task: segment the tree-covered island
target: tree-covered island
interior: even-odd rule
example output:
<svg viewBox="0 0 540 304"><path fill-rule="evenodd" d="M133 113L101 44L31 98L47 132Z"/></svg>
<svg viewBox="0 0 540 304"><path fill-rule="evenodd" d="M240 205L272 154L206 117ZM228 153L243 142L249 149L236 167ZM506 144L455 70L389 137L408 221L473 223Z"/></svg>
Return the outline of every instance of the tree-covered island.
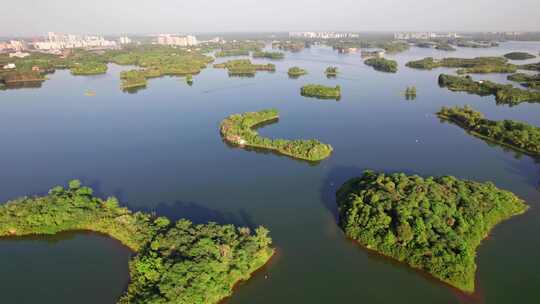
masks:
<svg viewBox="0 0 540 304"><path fill-rule="evenodd" d="M536 63L535 63L519 65L519 69L535 71L539 71L540 73L540 62Z"/></svg>
<svg viewBox="0 0 540 304"><path fill-rule="evenodd" d="M275 72L275 64L254 64L248 59L239 59L237 60L230 60L226 62L222 63L214 64L214 68L220 68L227 69L230 76L254 76L257 71L264 71Z"/></svg>
<svg viewBox="0 0 540 304"><path fill-rule="evenodd" d="M213 223L195 225L184 219L174 223L164 217L157 217L143 212L133 212L121 206L115 198L101 199L94 196L91 188L81 186L79 180L70 181L68 189L59 186L52 188L47 196L25 197L10 201L0 206L0 236L52 235L64 231L91 231L105 234L118 240L137 254L129 263L130 283L126 292L119 300L118 304L139 303L217 303L232 294L234 285L240 281L249 279L252 273L261 267L270 259L274 252L267 229L260 227L252 233L249 228L238 228L232 225L220 225Z"/></svg>
<svg viewBox="0 0 540 304"><path fill-rule="evenodd" d="M523 52L511 52L506 54L505 53L504 57L511 60L524 60L536 58L536 56L529 53Z"/></svg>
<svg viewBox="0 0 540 304"><path fill-rule="evenodd" d="M338 75L339 71L338 67L332 66L328 66L325 71L325 75L330 78L336 77Z"/></svg>
<svg viewBox="0 0 540 304"><path fill-rule="evenodd" d="M303 69L299 67L295 66L288 69L288 76L291 78L299 78L299 77L307 74L307 70Z"/></svg>
<svg viewBox="0 0 540 304"><path fill-rule="evenodd" d="M302 86L300 91L302 96L309 97L313 97L321 99L334 99L339 100L341 97L341 88L339 85L332 87L322 85L314 84L308 84L303 86Z"/></svg>
<svg viewBox="0 0 540 304"><path fill-rule="evenodd" d="M460 74L475 73L516 73L518 66L508 63L508 59L501 57L479 57L467 59L468 58L449 58L435 59L431 57L428 57L423 59L415 61L411 61L406 64L406 66L412 68L429 70L441 67L454 68L460 68L456 71Z"/></svg>
<svg viewBox="0 0 540 304"><path fill-rule="evenodd" d="M330 145L322 143L317 140L297 140L275 139L260 136L254 129L258 126L263 124L277 121L279 117L278 111L274 109L269 109L256 112L248 112L241 114L233 114L223 120L220 126L220 132L222 136L228 143L243 147L250 147L263 149L272 151L295 158L315 162L320 161L330 156L333 150Z"/></svg>
<svg viewBox="0 0 540 304"><path fill-rule="evenodd" d="M284 53L280 52L270 52L260 51L256 51L252 53L252 57L255 58L265 58L277 60L278 59L284 59L285 56Z"/></svg>
<svg viewBox="0 0 540 304"><path fill-rule="evenodd" d="M365 64L374 68L375 70L385 72L392 73L396 73L398 69L398 64L395 60L391 60L387 59L380 57L382 58L369 58L364 61Z"/></svg>
<svg viewBox="0 0 540 304"><path fill-rule="evenodd" d="M469 93L481 96L486 96L491 95L495 96L497 104L506 104L512 106L517 105L523 102L540 102L540 92L536 91L526 90L513 87L511 84L500 84L485 80L483 81L475 81L469 76L457 76L444 74L440 74L438 82L441 87L445 87L452 91L468 92Z"/></svg>
<svg viewBox="0 0 540 304"><path fill-rule="evenodd" d="M491 183L482 183L458 179L450 176L423 178L415 175L409 176L402 173L388 174L367 171L360 177L351 179L338 190L336 199L339 213L339 224L348 237L357 241L363 246L428 273L442 281L469 294L475 290L475 273L477 267L475 263L476 249L495 225L511 217L525 212L528 208L522 200L512 193L499 189Z"/></svg>
<svg viewBox="0 0 540 304"><path fill-rule="evenodd" d="M523 86L532 89L540 89L540 74L533 75L529 74L521 73L516 73L507 76L507 79L513 81L518 82Z"/></svg>
<svg viewBox="0 0 540 304"><path fill-rule="evenodd" d="M512 149L521 152L534 156L540 156L540 128L531 125L526 123L512 120L508 120L496 121L485 118L483 114L475 110L468 106L463 107L454 107L450 108L444 107L437 113L437 116L444 121L450 122L464 129L469 133L473 135L486 140Z"/></svg>

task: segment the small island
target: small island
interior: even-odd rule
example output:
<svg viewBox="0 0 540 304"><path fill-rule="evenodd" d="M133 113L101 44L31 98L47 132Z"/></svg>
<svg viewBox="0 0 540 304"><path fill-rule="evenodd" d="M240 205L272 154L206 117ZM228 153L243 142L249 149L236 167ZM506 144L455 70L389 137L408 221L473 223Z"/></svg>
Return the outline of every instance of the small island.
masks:
<svg viewBox="0 0 540 304"><path fill-rule="evenodd" d="M325 75L329 78L332 78L337 76L339 72L339 71L338 67L332 66L328 66L325 71Z"/></svg>
<svg viewBox="0 0 540 304"><path fill-rule="evenodd" d="M511 192L499 189L490 182L482 183L458 179L451 176L421 178L416 175L409 176L403 173L388 174L367 171L360 177L351 179L338 190L336 197L339 215L339 224L349 238L357 241L368 249L397 260L419 270L427 272L436 278L464 292L471 293L475 291L475 273L477 267L475 263L476 249L495 225L516 215L524 213L529 207L523 201Z"/></svg>
<svg viewBox="0 0 540 304"><path fill-rule="evenodd" d="M524 60L536 58L536 56L529 53L523 52L511 52L506 54L505 53L504 57L511 60Z"/></svg>
<svg viewBox="0 0 540 304"><path fill-rule="evenodd" d="M444 74L440 74L438 82L441 87L445 87L452 91L468 92L469 93L481 96L486 96L491 95L495 96L497 104L506 104L512 106L518 105L523 102L532 102L530 103L540 102L540 92L515 88L511 85L498 84L487 80L481 81L475 81L469 76L456 76Z"/></svg>
<svg viewBox="0 0 540 304"><path fill-rule="evenodd" d="M447 43L438 43L435 47L435 49L443 51L456 51L456 50L451 44Z"/></svg>
<svg viewBox="0 0 540 304"><path fill-rule="evenodd" d="M234 114L223 120L220 126L220 132L225 141L231 144L243 147L248 147L259 148L272 151L295 158L312 162L320 161L330 156L333 150L330 145L321 143L317 140L297 140L273 139L260 136L254 129L256 127L266 123L276 122L279 118L278 110L272 109L255 112L249 112L241 114Z"/></svg>
<svg viewBox="0 0 540 304"><path fill-rule="evenodd" d="M239 59L237 60L232 60L222 63L214 64L214 68L223 68L228 70L229 76L246 76L250 77L255 76L257 71L264 71L275 72L275 64L254 64L248 59Z"/></svg>
<svg viewBox="0 0 540 304"><path fill-rule="evenodd" d="M296 67L293 67L289 68L288 72L288 76L291 78L299 78L299 77L307 74L307 70L294 66Z"/></svg>
<svg viewBox="0 0 540 304"><path fill-rule="evenodd" d="M301 87L301 95L307 97L313 97L321 99L334 99L339 100L341 96L341 89L339 85L332 87L321 85L313 84L309 84Z"/></svg>
<svg viewBox="0 0 540 304"><path fill-rule="evenodd" d="M469 59L463 58L449 58L435 59L431 57L429 57L415 61L411 61L406 64L406 66L412 68L429 70L441 67L454 68L458 68L458 74L477 73L515 73L518 68L516 65L510 64L506 58L500 57L478 57Z"/></svg>
<svg viewBox="0 0 540 304"><path fill-rule="evenodd" d="M258 51L254 51L252 55L253 58L266 58L275 60L280 59L284 59L285 56L284 53L280 52L272 52Z"/></svg>
<svg viewBox="0 0 540 304"><path fill-rule="evenodd" d="M473 135L486 140L532 156L540 156L540 128L522 122L510 120L497 121L486 119L483 114L475 110L468 106L462 108L458 107L449 108L444 107L437 113L438 117L445 121L450 122L464 129L469 133Z"/></svg>
<svg viewBox="0 0 540 304"><path fill-rule="evenodd" d="M364 63L369 66L373 67L374 69L378 71L392 73L396 73L398 70L398 63L394 60L390 60L385 58L379 57L381 58L370 58L365 60Z"/></svg>
<svg viewBox="0 0 540 304"><path fill-rule="evenodd" d="M271 247L271 240L265 227L259 227L252 233L249 228L238 228L232 225L220 225L213 223L194 225L188 220L183 219L173 223L169 219L140 212L134 212L119 206L119 202L112 197L105 200L95 197L91 188L85 187L77 180L72 180L67 188L59 186L52 188L46 196L25 197L6 202L0 206L0 236L5 237L40 235L51 235L64 231L90 231L104 234L116 239L136 253L129 263L130 281L126 293L119 299L118 304L139 303L205 303L216 304L232 294L235 284L240 281L249 279L252 273L267 263L275 251Z"/></svg>
<svg viewBox="0 0 540 304"><path fill-rule="evenodd" d="M407 87L404 93L406 100L415 100L417 95L417 90L415 86L409 86L411 87Z"/></svg>

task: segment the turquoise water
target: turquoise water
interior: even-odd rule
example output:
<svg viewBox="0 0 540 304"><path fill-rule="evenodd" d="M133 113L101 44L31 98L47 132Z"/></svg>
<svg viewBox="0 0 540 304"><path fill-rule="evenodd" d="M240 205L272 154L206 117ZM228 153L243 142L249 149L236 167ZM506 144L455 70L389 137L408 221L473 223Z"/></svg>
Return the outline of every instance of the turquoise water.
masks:
<svg viewBox="0 0 540 304"><path fill-rule="evenodd" d="M44 194L51 187L77 177L95 189L99 196L116 196L131 209L149 211L177 219L185 217L199 223L210 221L249 226L266 225L270 230L279 254L264 269L238 288L228 303L394 303L398 301L410 303L531 303L538 299L537 287L540 282L540 241L536 236L540 228L539 200L540 166L532 157L519 155L470 136L458 127L440 122L433 114L444 105L471 105L493 119L516 119L540 126L540 104L522 104L515 107L497 106L493 98L451 92L437 85L437 75L450 70L419 71L405 68L405 62L427 56L471 57L503 54L512 50L539 53L540 43L509 42L492 49L461 49L452 53L418 48L391 57L399 61L400 69L397 74L380 73L363 64L359 54L340 54L325 47L314 47L276 62L276 73L259 72L254 78L229 78L225 70L209 68L195 77L191 88L180 78L151 79L148 88L131 95L119 90L119 72L128 68L111 65L106 76L74 77L67 71L57 71L40 89L19 89L0 92L0 133L2 152L0 160L0 202L30 194ZM433 175L451 174L461 178L489 181L524 198L532 208L528 213L498 226L478 250L477 294L465 296L417 271L368 252L346 239L336 224L334 191L346 180L366 169ZM93 234L63 234L53 237L12 239L0 241L0 291L3 303L114 303L126 288L129 252L114 240ZM264 136L288 138L316 138L335 147L332 156L316 165L273 154L231 148L222 141L218 129L221 120L232 113L260 110L272 107L280 110L280 121L258 130ZM300 86L311 82L342 86L341 101L319 100L300 96ZM306 68L310 75L290 80L285 72L292 66ZM330 65L339 66L341 73L336 79L327 79L322 72ZM402 94L409 85L417 86L418 97L408 102ZM474 78L505 82L506 75L474 75ZM96 91L95 97L83 96L86 90Z"/></svg>

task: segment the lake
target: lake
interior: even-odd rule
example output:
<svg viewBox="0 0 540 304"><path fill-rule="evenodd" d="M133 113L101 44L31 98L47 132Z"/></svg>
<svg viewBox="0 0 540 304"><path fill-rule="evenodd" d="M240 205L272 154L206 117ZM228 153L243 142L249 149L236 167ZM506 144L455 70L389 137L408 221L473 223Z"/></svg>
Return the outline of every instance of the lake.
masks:
<svg viewBox="0 0 540 304"><path fill-rule="evenodd" d="M400 54L386 56L400 62L397 75L378 72L365 65L359 53L339 54L328 47L316 46L298 53L287 53L285 60L275 61L276 73L259 72L254 78L229 78L225 70L208 68L194 78L194 86L188 86L183 78L168 77L150 80L147 89L131 94L120 91L119 72L130 68L110 64L108 74L97 76L73 76L67 71L57 71L39 88L18 89L0 92L0 133L2 152L0 159L0 201L33 194L45 194L49 188L75 178L92 187L100 197L115 196L132 209L147 211L177 219L185 217L197 223L212 221L253 227L261 224L269 228L278 253L267 266L241 285L227 302L231 304L302 303L397 303L531 303L537 301L540 281L540 209L540 166L534 159L487 143L448 123L441 123L434 113L444 106L469 104L493 119L514 119L540 126L540 104L522 104L514 107L496 106L494 98L452 92L438 86L437 76L452 69L414 70L404 66L407 61L427 57L465 57L501 55L511 51L527 51L538 55L540 43L508 42L491 49L459 49L455 53L417 47ZM424 175L454 175L460 178L494 182L498 187L515 192L532 207L529 212L498 225L478 249L477 293L466 296L425 275L393 261L368 252L345 238L336 221L335 191L348 179L359 175L366 169ZM116 241L101 235L82 233L63 233L53 237L12 238L0 241L0 291L3 303L114 303L127 287L129 251ZM274 154L231 148L221 140L218 128L222 119L233 113L261 110L274 107L280 111L280 121L258 130L264 136L292 139L315 138L334 147L332 156L316 165ZM341 101L300 97L300 87L309 82L343 87ZM290 80L285 71L293 65L308 69L309 75ZM506 82L506 74L473 75L473 78ZM330 65L338 66L341 72L337 78L327 79L323 72ZM402 93L411 85L417 86L418 95L415 100L406 100ZM84 96L87 90L95 91L95 96Z"/></svg>

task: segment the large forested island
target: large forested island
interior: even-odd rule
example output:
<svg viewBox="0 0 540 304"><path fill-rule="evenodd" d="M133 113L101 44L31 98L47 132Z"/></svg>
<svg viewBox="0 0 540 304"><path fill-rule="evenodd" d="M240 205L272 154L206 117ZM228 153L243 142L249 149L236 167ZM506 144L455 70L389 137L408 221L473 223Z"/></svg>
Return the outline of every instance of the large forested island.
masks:
<svg viewBox="0 0 540 304"><path fill-rule="evenodd" d="M280 118L277 110L271 109L255 112L248 112L241 114L233 114L222 121L220 128L220 133L227 142L242 147L251 147L264 149L272 151L295 158L314 162L323 160L331 155L333 149L330 145L322 143L317 140L297 140L273 139L260 136L254 129L259 125L267 123L275 122Z"/></svg>
<svg viewBox="0 0 540 304"><path fill-rule="evenodd" d="M504 146L512 149L521 152L534 156L540 156L540 128L531 125L526 123L512 120L508 120L496 121L485 118L483 114L467 106L462 108L458 107L449 108L444 107L437 113L438 117L445 121L448 121L461 127L473 135Z"/></svg>
<svg viewBox="0 0 540 304"><path fill-rule="evenodd" d="M341 96L341 88L339 85L332 87L322 85L314 84L308 84L301 87L301 95L307 97L314 97L322 99L334 99L339 100Z"/></svg>
<svg viewBox="0 0 540 304"><path fill-rule="evenodd" d="M376 70L379 71L392 73L396 73L398 69L398 65L396 61L394 60L387 59L383 58L369 58L364 61L365 64L372 67Z"/></svg>
<svg viewBox="0 0 540 304"><path fill-rule="evenodd" d="M214 64L214 68L222 68L227 69L230 76L250 76L250 77L255 75L257 71L266 71L275 72L275 64L254 64L248 59L239 59L237 60L230 60L226 62L222 63Z"/></svg>
<svg viewBox="0 0 540 304"><path fill-rule="evenodd" d="M475 263L476 249L496 224L515 215L525 212L528 208L521 199L510 192L499 189L491 183L482 183L457 179L451 176L423 178L415 175L377 173L372 171L366 171L362 176L348 181L337 192L340 225L347 235L369 249L373 250L429 273L440 280L465 292L473 292L475 288L475 273L477 267Z"/></svg>
<svg viewBox="0 0 540 304"><path fill-rule="evenodd" d="M461 91L482 96L495 95L497 103L511 105L509 106L517 105L523 102L540 102L540 92L536 91L519 89L514 87L511 85L500 84L485 80L483 81L475 81L469 76L456 76L444 74L441 74L438 79L440 87L446 87L452 91Z"/></svg>
<svg viewBox="0 0 540 304"><path fill-rule="evenodd" d="M39 197L25 197L10 201L0 206L0 235L5 237L44 234L54 234L64 231L88 230L105 234L118 240L138 254L129 263L131 281L126 292L118 302L122 304L135 303L216 303L231 295L235 284L240 281L248 279L253 272L265 264L273 254L267 229L260 227L253 233L247 228L238 228L231 225L218 225L214 223L195 225L187 220L180 220L174 224L164 217L157 217L141 212L134 213L120 206L115 198L101 199L93 196L91 188L81 186L79 180L70 181L68 189L58 186L50 190L48 195Z"/></svg>
<svg viewBox="0 0 540 304"><path fill-rule="evenodd" d="M282 59L285 57L284 53L280 52L272 52L258 51L254 51L252 55L253 58L259 58L278 59Z"/></svg>
<svg viewBox="0 0 540 304"><path fill-rule="evenodd" d="M454 68L460 68L456 71L460 74L475 73L512 73L516 72L518 68L516 65L508 63L508 59L501 57L479 57L467 59L468 58L449 58L435 59L431 57L428 57L420 60L408 62L406 66L411 68L431 70L432 69L441 67Z"/></svg>

